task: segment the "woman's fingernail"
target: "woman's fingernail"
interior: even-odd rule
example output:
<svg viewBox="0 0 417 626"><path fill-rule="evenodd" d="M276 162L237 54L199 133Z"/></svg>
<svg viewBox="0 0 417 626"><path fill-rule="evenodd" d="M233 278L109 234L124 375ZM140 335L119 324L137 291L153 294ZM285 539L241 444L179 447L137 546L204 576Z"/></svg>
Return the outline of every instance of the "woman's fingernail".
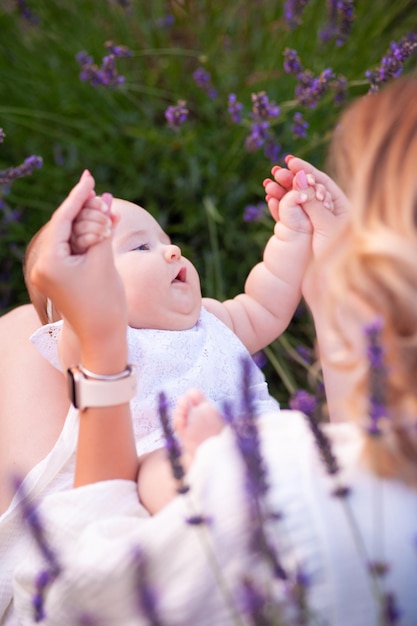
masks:
<svg viewBox="0 0 417 626"><path fill-rule="evenodd" d="M282 169L282 167L278 165L276 165L272 168L271 172L274 176L275 174L275 173L281 169Z"/></svg>
<svg viewBox="0 0 417 626"><path fill-rule="evenodd" d="M286 164L288 164L290 160L294 158L294 156L289 154L289 155L286 156L285 159L284 158Z"/></svg>
<svg viewBox="0 0 417 626"><path fill-rule="evenodd" d="M264 188L268 183L272 182L271 179L267 178L265 180L264 178L262 185L263 183Z"/></svg>
<svg viewBox="0 0 417 626"><path fill-rule="evenodd" d="M304 171L305 170L300 170L300 171L296 173L295 178L297 185L300 190L303 190L308 188L308 182L307 177Z"/></svg>

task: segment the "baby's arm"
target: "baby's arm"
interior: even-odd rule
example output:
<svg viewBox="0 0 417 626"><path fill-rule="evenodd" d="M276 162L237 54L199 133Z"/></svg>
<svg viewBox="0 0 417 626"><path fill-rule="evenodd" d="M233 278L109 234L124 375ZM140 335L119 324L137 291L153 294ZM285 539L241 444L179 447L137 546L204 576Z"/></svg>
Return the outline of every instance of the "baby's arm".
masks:
<svg viewBox="0 0 417 626"><path fill-rule="evenodd" d="M274 234L268 242L264 250L263 261L253 268L247 278L244 293L222 303L209 299L204 299L204 306L217 316L233 330L252 353L266 346L279 336L287 327L301 298L301 285L312 254L312 238L313 228L311 222L304 209L307 203L317 214L330 212L316 196L316 189L308 181L304 172L300 171L294 176L292 189L281 199L279 207L279 220L274 227ZM268 183L265 188L268 194Z"/></svg>

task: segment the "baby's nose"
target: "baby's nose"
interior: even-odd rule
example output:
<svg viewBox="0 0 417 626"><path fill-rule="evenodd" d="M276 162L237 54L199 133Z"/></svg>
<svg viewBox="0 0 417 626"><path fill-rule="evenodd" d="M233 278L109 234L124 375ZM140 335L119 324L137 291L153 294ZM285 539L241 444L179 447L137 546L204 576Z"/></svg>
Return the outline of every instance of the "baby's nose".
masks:
<svg viewBox="0 0 417 626"><path fill-rule="evenodd" d="M170 244L166 246L165 251L165 257L168 262L171 262L175 260L179 260L181 257L181 249L176 245L174 244Z"/></svg>

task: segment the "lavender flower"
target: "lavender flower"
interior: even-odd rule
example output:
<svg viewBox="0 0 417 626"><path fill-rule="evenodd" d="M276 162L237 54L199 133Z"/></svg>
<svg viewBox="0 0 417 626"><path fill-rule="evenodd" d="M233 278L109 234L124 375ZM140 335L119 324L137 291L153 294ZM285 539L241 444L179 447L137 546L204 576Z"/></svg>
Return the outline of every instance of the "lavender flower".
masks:
<svg viewBox="0 0 417 626"><path fill-rule="evenodd" d="M302 106L306 106L312 108L316 107L319 99L328 91L331 82L334 77L333 69L327 68L316 78L310 70L304 70L298 77L299 82L295 90L295 94L298 101Z"/></svg>
<svg viewBox="0 0 417 626"><path fill-rule="evenodd" d="M348 82L346 78L342 75L338 75L332 82L330 86L334 94L334 102L339 105L343 105L347 99L347 94Z"/></svg>
<svg viewBox="0 0 417 626"><path fill-rule="evenodd" d="M265 615L265 608L268 603L268 598L256 588L253 581L245 576L242 582L240 593L242 600L242 608L243 612L250 620L253 626L272 626L270 620Z"/></svg>
<svg viewBox="0 0 417 626"><path fill-rule="evenodd" d="M316 397L304 390L299 390L294 393L290 399L289 405L292 410L297 410L305 414L307 417L312 418L315 414L318 404Z"/></svg>
<svg viewBox="0 0 417 626"><path fill-rule="evenodd" d="M164 16L160 18L157 19L155 23L158 28L169 28L173 26L175 22L175 17L173 14L169 13Z"/></svg>
<svg viewBox="0 0 417 626"><path fill-rule="evenodd" d="M217 98L217 92L213 86L211 77L210 73L200 66L198 69L193 72L193 77L198 87L199 87L211 98Z"/></svg>
<svg viewBox="0 0 417 626"><path fill-rule="evenodd" d="M399 43L392 42L389 49L384 57L382 58L380 66L374 70L369 70L364 74L369 81L370 85L369 93L379 91L380 86L391 79L399 76L402 72L405 61L417 52L417 34L411 33L402 38Z"/></svg>
<svg viewBox="0 0 417 626"><path fill-rule="evenodd" d="M260 92L251 94L252 104L252 112L251 116L257 121L271 119L279 116L280 112L279 106L274 103L269 101L269 98L265 91Z"/></svg>
<svg viewBox="0 0 417 626"><path fill-rule="evenodd" d="M61 567L56 556L54 551L49 544L46 538L46 534L43 524L36 507L29 499L25 491L22 481L15 479L15 487L23 520L28 526L32 536L49 567L49 574L56 577L61 572Z"/></svg>
<svg viewBox="0 0 417 626"><path fill-rule="evenodd" d="M397 603L396 599L393 593L388 592L384 596L384 618L383 623L389 626L393 626L399 623L402 616L402 612L399 607Z"/></svg>
<svg viewBox="0 0 417 626"><path fill-rule="evenodd" d="M114 44L112 41L105 42L105 47L108 52L115 57L122 58L128 58L133 55L132 51L126 46Z"/></svg>
<svg viewBox="0 0 417 626"><path fill-rule="evenodd" d="M9 185L15 180L31 174L35 169L42 167L43 163L42 158L38 156L32 155L25 159L23 163L16 167L10 167L4 170L0 170L0 185Z"/></svg>
<svg viewBox="0 0 417 626"><path fill-rule="evenodd" d="M265 157L269 159L272 163L276 163L279 159L281 154L281 145L276 142L270 133L265 141L264 150Z"/></svg>
<svg viewBox="0 0 417 626"><path fill-rule="evenodd" d="M284 71L287 73L292 74L298 77L304 70L303 66L301 63L300 59L296 50L288 48L284 49Z"/></svg>
<svg viewBox="0 0 417 626"><path fill-rule="evenodd" d="M322 41L326 42L332 39L336 39L336 45L340 46L344 44L350 35L354 19L354 0L328 0L328 18L326 27L320 33L320 37Z"/></svg>
<svg viewBox="0 0 417 626"><path fill-rule="evenodd" d="M368 344L367 349L367 354L369 365L369 411L370 423L367 430L370 435L379 435L381 432L379 425L380 420L387 417L386 398L386 369L384 361L384 352L381 341L381 336L383 328L383 319L379 317L364 328Z"/></svg>
<svg viewBox="0 0 417 626"><path fill-rule="evenodd" d="M303 138L307 136L307 130L309 126L308 122L304 120L301 112L296 112L293 117L293 122L292 131L294 136L299 138Z"/></svg>
<svg viewBox="0 0 417 626"><path fill-rule="evenodd" d="M157 597L155 591L148 582L148 565L145 554L140 548L136 547L132 555L133 565L134 587L137 593L137 607L140 614L146 616L149 626L162 626L163 623L158 615L157 604Z"/></svg>
<svg viewBox="0 0 417 626"><path fill-rule="evenodd" d="M15 4L18 11L22 17L30 23L35 24L39 23L39 17L34 14L28 6L26 0L15 0Z"/></svg>
<svg viewBox="0 0 417 626"><path fill-rule="evenodd" d="M267 214L267 206L265 202L261 202L254 205L255 204L250 204L245 207L243 219L247 222L258 221Z"/></svg>
<svg viewBox="0 0 417 626"><path fill-rule="evenodd" d="M116 58L128 57L132 55L131 51L125 46L116 45L109 40L105 45L110 54L103 57L101 66L99 67L95 64L93 58L84 51L77 54L76 58L81 67L80 80L84 82L88 82L94 86L106 86L112 88L116 88L125 81L124 77L118 74L115 62Z"/></svg>
<svg viewBox="0 0 417 626"><path fill-rule="evenodd" d="M284 6L284 12L285 18L290 29L293 29L300 25L302 21L302 12L309 0L287 0Z"/></svg>
<svg viewBox="0 0 417 626"><path fill-rule="evenodd" d="M268 121L262 121L260 122L254 122L251 127L251 132L248 136L245 141L245 145L246 149L250 152L254 152L264 145L266 141L269 136L270 125Z"/></svg>
<svg viewBox="0 0 417 626"><path fill-rule="evenodd" d="M178 130L183 123L187 120L188 114L189 112L186 106L186 100L178 100L177 105L172 105L167 108L165 112L165 117L168 123L168 126L174 130Z"/></svg>
<svg viewBox="0 0 417 626"><path fill-rule="evenodd" d="M178 483L178 493L186 493L189 488L184 483L185 472L181 463L181 450L178 442L174 434L168 415L167 402L165 394L161 392L159 395L159 403L158 405L160 421L164 432L166 444L166 448L173 476Z"/></svg>
<svg viewBox="0 0 417 626"><path fill-rule="evenodd" d="M242 111L243 107L242 103L238 102L235 94L231 93L228 98L228 110L231 117L234 122L238 124L242 121Z"/></svg>

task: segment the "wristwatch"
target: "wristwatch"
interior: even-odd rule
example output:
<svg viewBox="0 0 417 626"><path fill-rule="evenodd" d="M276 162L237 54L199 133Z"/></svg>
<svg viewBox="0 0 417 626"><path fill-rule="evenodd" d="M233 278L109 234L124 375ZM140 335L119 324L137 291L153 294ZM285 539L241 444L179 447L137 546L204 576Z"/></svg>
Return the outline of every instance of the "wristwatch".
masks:
<svg viewBox="0 0 417 626"><path fill-rule="evenodd" d="M129 364L124 371L114 375L99 375L89 371L80 365L69 368L67 371L69 396L74 407L82 411L88 408L105 407L112 406L128 402L135 396L137 383L135 367Z"/></svg>

